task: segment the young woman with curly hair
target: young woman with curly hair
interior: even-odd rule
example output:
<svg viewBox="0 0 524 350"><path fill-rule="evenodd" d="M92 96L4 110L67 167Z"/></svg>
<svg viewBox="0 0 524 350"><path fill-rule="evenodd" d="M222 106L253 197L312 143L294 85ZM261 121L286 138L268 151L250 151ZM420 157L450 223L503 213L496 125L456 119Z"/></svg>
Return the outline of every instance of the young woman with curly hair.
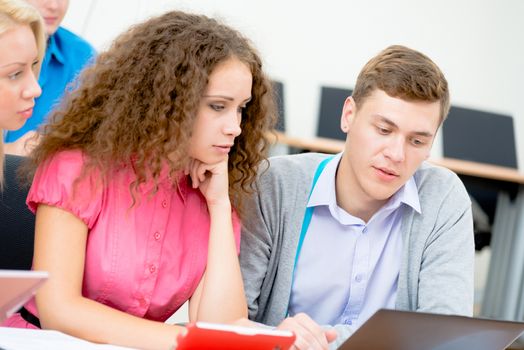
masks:
<svg viewBox="0 0 524 350"><path fill-rule="evenodd" d="M264 135L273 122L275 111L270 82L263 73L261 60L248 41L236 31L209 18L175 11L136 25L117 39L108 51L99 55L95 64L82 73L79 85L64 101L43 133L41 141L32 154L34 177L27 203L36 214L34 269L49 271L50 277L34 299L6 323L11 326L55 329L87 340L145 349L170 349L183 327L162 323L188 299L190 321L230 322L248 316L238 260L240 225L235 209L241 209L242 196L251 189L256 167L265 157L266 143Z"/></svg>

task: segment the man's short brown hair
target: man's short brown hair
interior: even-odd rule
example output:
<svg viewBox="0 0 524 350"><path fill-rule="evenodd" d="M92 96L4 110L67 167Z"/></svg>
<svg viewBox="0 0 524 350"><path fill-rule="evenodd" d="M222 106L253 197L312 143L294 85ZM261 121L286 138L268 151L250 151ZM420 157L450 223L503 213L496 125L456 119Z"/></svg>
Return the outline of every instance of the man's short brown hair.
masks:
<svg viewBox="0 0 524 350"><path fill-rule="evenodd" d="M445 119L449 111L449 96L448 83L439 67L427 56L415 50L399 45L387 47L365 65L358 76L355 88L352 95L357 107L376 89L382 90L392 97L398 98L409 101L415 101L440 102L440 123Z"/></svg>

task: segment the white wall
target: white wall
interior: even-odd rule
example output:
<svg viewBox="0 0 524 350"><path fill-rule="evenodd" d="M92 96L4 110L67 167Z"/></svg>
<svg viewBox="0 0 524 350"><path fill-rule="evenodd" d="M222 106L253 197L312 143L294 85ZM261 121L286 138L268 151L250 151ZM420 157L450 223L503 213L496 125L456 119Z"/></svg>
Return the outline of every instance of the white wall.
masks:
<svg viewBox="0 0 524 350"><path fill-rule="evenodd" d="M349 1L337 0L306 1L264 0L190 0L186 1L148 0L72 0L64 25L85 37L99 49L106 47L110 40L132 23L169 9L182 9L218 17L251 38L262 54L269 74L285 83L287 123L289 133L296 136L315 136L320 85L352 87L359 71L366 61L382 49L391 44L403 44L419 50L430 56L444 71L450 84L453 104L511 115L515 118L517 145L520 168L524 169L524 106L523 100L524 62L524 0L442 0L438 1L416 0L371 0ZM441 142L437 139L433 154L437 156L441 154Z"/></svg>

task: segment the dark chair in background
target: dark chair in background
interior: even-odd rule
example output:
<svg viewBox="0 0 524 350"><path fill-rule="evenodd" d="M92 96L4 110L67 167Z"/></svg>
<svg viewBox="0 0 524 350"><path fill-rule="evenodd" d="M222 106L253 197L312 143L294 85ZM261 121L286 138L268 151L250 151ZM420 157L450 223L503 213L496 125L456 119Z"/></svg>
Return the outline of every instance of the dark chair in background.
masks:
<svg viewBox="0 0 524 350"><path fill-rule="evenodd" d="M322 86L321 90L320 105L317 128L317 136L319 137L335 139L344 141L346 138L346 134L341 131L340 126L340 121L341 113L343 108L344 102L348 96L351 96L353 90L344 88Z"/></svg>
<svg viewBox="0 0 524 350"><path fill-rule="evenodd" d="M513 168L517 168L517 160L513 118L510 116L459 107L451 107L450 113L443 125L442 133L443 139L443 156L446 157L478 162ZM494 219L497 197L501 187L516 186L502 183L490 182L467 176L460 176L467 190L488 216L491 225ZM475 239L477 251L490 243L491 233L476 230ZM503 188L516 194L516 188Z"/></svg>
<svg viewBox="0 0 524 350"><path fill-rule="evenodd" d="M30 212L25 203L27 194L29 188L21 186L18 180L17 170L19 166L24 158L10 155L6 155L5 164L5 180L3 192L0 192L0 233L1 237L0 250L0 269L28 270L31 269L33 253L34 236L35 216Z"/></svg>
<svg viewBox="0 0 524 350"><path fill-rule="evenodd" d="M275 129L281 132L285 132L286 128L285 117L285 103L284 86L282 82L277 81L273 81L274 96L277 103L277 107L278 115L277 123Z"/></svg>

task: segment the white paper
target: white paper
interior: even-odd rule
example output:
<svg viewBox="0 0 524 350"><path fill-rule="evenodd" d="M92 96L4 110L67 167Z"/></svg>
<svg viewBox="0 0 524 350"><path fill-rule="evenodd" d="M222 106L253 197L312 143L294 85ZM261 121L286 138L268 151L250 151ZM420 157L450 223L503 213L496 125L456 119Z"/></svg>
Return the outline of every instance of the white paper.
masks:
<svg viewBox="0 0 524 350"><path fill-rule="evenodd" d="M40 350L44 349L63 350L124 350L130 350L130 348L104 344L99 344L93 343L77 338L65 334L57 331L47 330L21 329L16 328L0 327L0 350Z"/></svg>

